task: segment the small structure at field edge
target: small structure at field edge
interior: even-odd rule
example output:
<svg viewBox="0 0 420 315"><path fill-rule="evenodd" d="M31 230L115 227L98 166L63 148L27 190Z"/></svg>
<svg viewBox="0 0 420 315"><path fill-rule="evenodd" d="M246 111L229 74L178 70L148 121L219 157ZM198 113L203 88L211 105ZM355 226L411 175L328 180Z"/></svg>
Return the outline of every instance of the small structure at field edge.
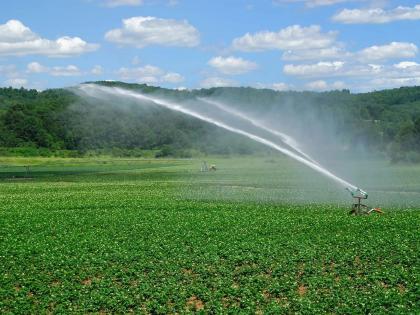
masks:
<svg viewBox="0 0 420 315"><path fill-rule="evenodd" d="M366 205L361 203L362 198L363 199L367 199L368 198L368 194L364 191L359 188L353 190L349 188L346 188L350 193L353 198L357 200L352 206L351 210L349 214L354 215L368 215L374 212L378 213L383 214L382 210L379 208L370 208Z"/></svg>
<svg viewBox="0 0 420 315"><path fill-rule="evenodd" d="M201 172L207 172L208 170L207 162L205 161L203 161L201 167Z"/></svg>
<svg viewBox="0 0 420 315"><path fill-rule="evenodd" d="M210 165L210 166L209 168L206 161L203 161L201 167L201 172L216 171L216 165L214 164Z"/></svg>

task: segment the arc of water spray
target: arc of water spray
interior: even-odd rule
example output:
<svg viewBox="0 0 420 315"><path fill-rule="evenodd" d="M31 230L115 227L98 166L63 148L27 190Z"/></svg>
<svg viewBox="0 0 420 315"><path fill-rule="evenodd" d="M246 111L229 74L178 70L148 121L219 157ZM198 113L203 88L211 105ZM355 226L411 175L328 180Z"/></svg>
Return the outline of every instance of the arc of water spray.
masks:
<svg viewBox="0 0 420 315"><path fill-rule="evenodd" d="M357 189L357 187L332 173L326 169L300 156L295 153L268 140L243 130L227 125L224 123L181 106L181 105L154 97L148 96L135 92L115 87L105 87L92 84L85 84L79 87L79 89L88 95L94 97L99 97L95 92L107 93L113 95L119 95L124 97L133 98L138 100L150 102L156 105L164 107L171 110L180 112L199 119L240 135L242 135L250 139L258 142L274 149L288 156L322 174L347 188Z"/></svg>
<svg viewBox="0 0 420 315"><path fill-rule="evenodd" d="M214 106L223 111L246 121L250 123L254 126L267 132L279 138L283 142L301 155L310 161L314 163L319 165L320 164L307 154L300 149L298 144L296 140L290 136L268 127L259 121L252 118L242 112L231 108L219 102L205 98L197 98L198 100Z"/></svg>

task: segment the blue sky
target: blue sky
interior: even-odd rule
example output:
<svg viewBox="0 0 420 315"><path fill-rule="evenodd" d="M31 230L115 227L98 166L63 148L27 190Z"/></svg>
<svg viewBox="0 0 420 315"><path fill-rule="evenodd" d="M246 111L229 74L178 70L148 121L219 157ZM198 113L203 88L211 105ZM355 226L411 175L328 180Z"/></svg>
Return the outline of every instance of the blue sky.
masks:
<svg viewBox="0 0 420 315"><path fill-rule="evenodd" d="M15 0L0 2L0 85L41 89L70 86L88 80L116 80L144 83L172 88L195 88L217 86L249 86L282 90L326 90L347 88L356 92L411 85L420 85L420 1L348 0L194 0L41 0L35 1Z"/></svg>

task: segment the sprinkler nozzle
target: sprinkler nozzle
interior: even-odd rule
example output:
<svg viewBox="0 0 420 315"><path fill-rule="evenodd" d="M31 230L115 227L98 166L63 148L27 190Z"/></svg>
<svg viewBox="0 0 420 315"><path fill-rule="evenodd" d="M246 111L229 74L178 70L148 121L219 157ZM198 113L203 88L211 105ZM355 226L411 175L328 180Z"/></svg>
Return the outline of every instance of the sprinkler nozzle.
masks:
<svg viewBox="0 0 420 315"><path fill-rule="evenodd" d="M368 193L359 188L353 189L352 189L348 187L345 189L348 190L352 196L352 197L357 198L367 199L368 197Z"/></svg>

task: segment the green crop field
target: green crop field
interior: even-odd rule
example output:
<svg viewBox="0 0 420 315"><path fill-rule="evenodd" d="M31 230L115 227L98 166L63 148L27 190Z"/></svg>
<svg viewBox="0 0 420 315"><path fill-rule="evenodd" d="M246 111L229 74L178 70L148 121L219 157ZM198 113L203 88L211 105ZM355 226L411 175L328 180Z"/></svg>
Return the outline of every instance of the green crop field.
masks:
<svg viewBox="0 0 420 315"><path fill-rule="evenodd" d="M251 158L208 158L208 163L216 163L217 172L200 173L201 160L81 159L46 159L0 158L0 313L12 314L73 313L212 313L393 314L414 314L419 311L420 193L420 168L416 166L391 166L384 162L366 162L360 167L349 167L343 175L359 184L370 193L368 203L383 208L385 215L348 216L351 199L342 188L313 172L280 157L255 157ZM334 169L342 169L337 165L329 165Z"/></svg>

